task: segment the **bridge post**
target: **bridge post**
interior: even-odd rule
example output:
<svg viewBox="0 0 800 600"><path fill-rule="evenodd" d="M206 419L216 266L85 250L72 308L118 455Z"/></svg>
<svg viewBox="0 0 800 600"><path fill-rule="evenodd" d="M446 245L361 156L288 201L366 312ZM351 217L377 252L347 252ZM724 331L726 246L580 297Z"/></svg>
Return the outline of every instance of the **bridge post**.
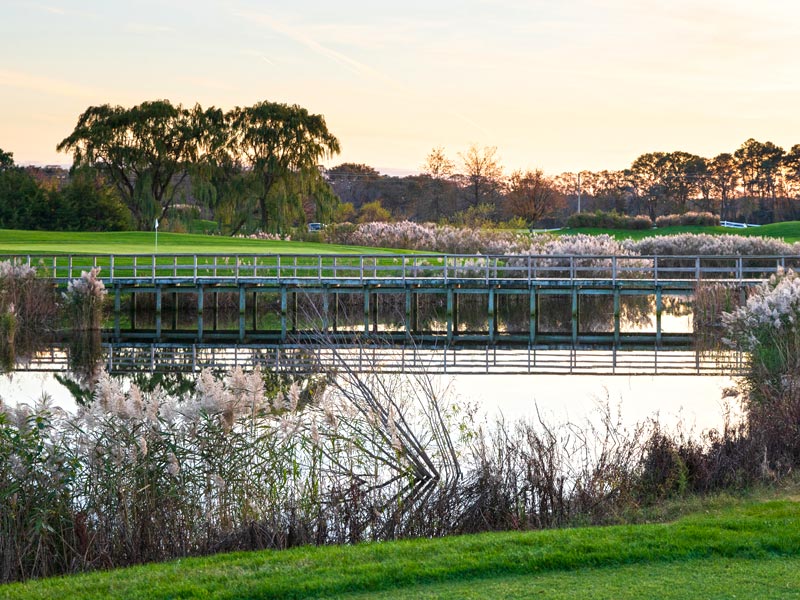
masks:
<svg viewBox="0 0 800 600"><path fill-rule="evenodd" d="M495 288L490 285L488 292L488 335L490 343L494 343L495 339L495 324L496 319L495 300Z"/></svg>
<svg viewBox="0 0 800 600"><path fill-rule="evenodd" d="M412 318L412 293L410 288L406 286L405 293L405 315L404 320L406 339L410 340L412 336L411 320Z"/></svg>
<svg viewBox="0 0 800 600"><path fill-rule="evenodd" d="M137 321L136 317L137 313L137 295L134 287L131 290L131 299L129 307L130 312L130 316L131 328L136 331Z"/></svg>
<svg viewBox="0 0 800 600"><path fill-rule="evenodd" d="M171 327L173 331L178 330L178 292L173 292L172 297L173 304L172 308L171 323Z"/></svg>
<svg viewBox="0 0 800 600"><path fill-rule="evenodd" d="M529 292L529 344L535 344L537 332L537 321L538 317L537 312L537 290L536 286L531 286Z"/></svg>
<svg viewBox="0 0 800 600"><path fill-rule="evenodd" d="M363 310L364 328L364 332L365 336L369 336L370 328L370 290L366 287L363 291Z"/></svg>
<svg viewBox="0 0 800 600"><path fill-rule="evenodd" d="M447 287L446 304L446 335L447 343L450 344L453 338L453 330L454 326L453 317L454 291L452 287Z"/></svg>
<svg viewBox="0 0 800 600"><path fill-rule="evenodd" d="M617 348L620 344L621 313L621 307L620 288L619 284L615 284L613 292L614 329L614 344Z"/></svg>
<svg viewBox="0 0 800 600"><path fill-rule="evenodd" d="M119 338L120 334L120 321L121 299L121 290L119 285L114 285L114 325L115 337Z"/></svg>
<svg viewBox="0 0 800 600"><path fill-rule="evenodd" d="M244 286L240 284L239 287L239 341L243 343L245 336L245 322L246 300L246 294Z"/></svg>
<svg viewBox="0 0 800 600"><path fill-rule="evenodd" d="M335 292L333 296L334 307L333 312L333 320L332 325L333 331L335 334L338 330L339 312L339 293Z"/></svg>
<svg viewBox="0 0 800 600"><path fill-rule="evenodd" d="M284 342L286 341L287 333L287 290L285 286L281 284L280 291L280 309L281 331L281 341ZM277 357L277 350L276 355Z"/></svg>
<svg viewBox="0 0 800 600"><path fill-rule="evenodd" d="M213 330L216 331L218 330L219 320L218 322L219 306L219 291L214 291L213 295L214 299L213 304Z"/></svg>
<svg viewBox="0 0 800 600"><path fill-rule="evenodd" d="M298 296L296 290L292 294L292 306L291 315L292 325L291 330L294 334L297 332L298 312Z"/></svg>
<svg viewBox="0 0 800 600"><path fill-rule="evenodd" d="M156 337L159 338L161 337L162 327L162 290L160 286L155 287L156 305Z"/></svg>
<svg viewBox="0 0 800 600"><path fill-rule="evenodd" d="M253 331L257 331L258 327L258 307L257 290L254 288L252 296L252 327ZM255 256L254 258L254 265L255 263Z"/></svg>
<svg viewBox="0 0 800 600"><path fill-rule="evenodd" d="M662 297L662 288L660 285L656 287L656 343L659 348L661 346L662 330L662 312L663 308Z"/></svg>
<svg viewBox="0 0 800 600"><path fill-rule="evenodd" d="M454 290L453 305L453 335L457 337L459 330L459 305L460 301L459 299L459 295Z"/></svg>
<svg viewBox="0 0 800 600"><path fill-rule="evenodd" d="M371 307L372 317L373 333L377 334L379 330L378 328L379 294L376 292L372 294L372 303ZM377 265L377 258L376 263Z"/></svg>
<svg viewBox="0 0 800 600"><path fill-rule="evenodd" d="M572 343L576 344L578 339L579 321L579 310L578 287L573 284L572 291L572 300L571 323L571 333ZM571 268L574 266L571 260Z"/></svg>
<svg viewBox="0 0 800 600"><path fill-rule="evenodd" d="M197 291L197 337L198 341L202 341L203 337L203 329L204 325L203 321L204 301L204 289L202 285L199 285Z"/></svg>
<svg viewBox="0 0 800 600"><path fill-rule="evenodd" d="M323 286L323 298L322 321L322 329L325 334L328 330L329 312L329 290L328 286Z"/></svg>

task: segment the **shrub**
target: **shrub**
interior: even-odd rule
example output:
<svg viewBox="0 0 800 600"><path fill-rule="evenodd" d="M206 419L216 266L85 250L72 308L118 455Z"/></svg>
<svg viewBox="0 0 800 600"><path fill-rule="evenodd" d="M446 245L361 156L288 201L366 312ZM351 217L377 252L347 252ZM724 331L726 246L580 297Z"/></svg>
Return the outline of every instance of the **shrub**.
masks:
<svg viewBox="0 0 800 600"><path fill-rule="evenodd" d="M567 221L567 225L571 228L595 228L626 229L639 230L652 228L653 224L649 216L644 215L632 216L623 215L615 211L607 212L599 210L593 213L576 213L570 216Z"/></svg>
<svg viewBox="0 0 800 600"><path fill-rule="evenodd" d="M698 212L690 211L682 214L673 214L656 217L656 227L681 226L718 226L720 223L720 217L709 212Z"/></svg>
<svg viewBox="0 0 800 600"><path fill-rule="evenodd" d="M753 236L739 236L730 234L718 235L685 233L676 235L648 237L637 241L631 240L626 240L622 243L625 248L634 253L644 255L752 255L786 255L800 253L800 244L790 244L778 239Z"/></svg>

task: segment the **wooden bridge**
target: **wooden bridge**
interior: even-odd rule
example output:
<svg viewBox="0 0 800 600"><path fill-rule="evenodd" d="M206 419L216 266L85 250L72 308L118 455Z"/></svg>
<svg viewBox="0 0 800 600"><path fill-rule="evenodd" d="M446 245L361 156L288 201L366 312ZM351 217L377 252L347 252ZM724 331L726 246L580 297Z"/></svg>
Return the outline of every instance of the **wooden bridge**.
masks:
<svg viewBox="0 0 800 600"><path fill-rule="evenodd" d="M800 256L723 256L495 255L386 254L358 255L214 255L210 254L136 255L28 255L3 258L35 267L61 287L94 268L99 268L99 276L114 298L114 332L121 335L123 298L131 311L129 334L136 332L141 297L151 304L154 320L144 333L160 339L163 334L201 342L215 335L220 296L236 299L238 342L287 342L305 330L309 334L320 331L342 341L379 335L394 341L440 342L448 344L514 342L533 346L543 343L597 343L619 345L627 341L669 344L673 337L662 329L665 297L691 297L700 284L724 283L743 296L746 287L763 281L781 269L800 267ZM626 333L621 329L621 307L626 298L646 298L653 301L655 328L648 334ZM588 297L603 297L609 306L600 310L609 319L599 332L581 329L588 310L598 311L597 306L582 308ZM459 307L472 300L484 310L486 326L478 331L464 330ZM505 303L526 306L525 328L504 326L497 307ZM564 331L548 331L542 326L545 307L556 307L567 312L570 326ZM379 304L388 299L402 308L392 328L379 327ZM442 306L438 330L420 319L420 301L434 302ZM265 327L259 325L259 315L266 311L275 318ZM171 309L170 327L164 327L164 298ZM349 307L350 326L344 327L339 309ZM191 313L192 327L182 330L177 323ZM306 310L305 321L300 313L299 301L314 310ZM214 322L210 328L205 319L210 307ZM352 324L353 306L358 306L357 325Z"/></svg>

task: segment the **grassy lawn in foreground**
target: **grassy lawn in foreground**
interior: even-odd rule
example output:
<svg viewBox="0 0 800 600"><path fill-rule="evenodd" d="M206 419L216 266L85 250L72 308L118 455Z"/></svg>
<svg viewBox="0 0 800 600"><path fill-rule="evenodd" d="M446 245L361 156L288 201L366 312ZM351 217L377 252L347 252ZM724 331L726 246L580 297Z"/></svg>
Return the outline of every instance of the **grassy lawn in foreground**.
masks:
<svg viewBox="0 0 800 600"><path fill-rule="evenodd" d="M155 247L154 232L57 232L0 230L0 254L24 254L28 253L51 254L83 253L94 254L153 254ZM390 254L409 253L403 250L384 249L305 242L272 241L189 234L158 233L158 253L163 254L185 253L254 254L277 254Z"/></svg>
<svg viewBox="0 0 800 600"><path fill-rule="evenodd" d="M335 547L305 547L288 550L228 554L4 586L0 587L0 598L282 598L364 598L371 597L392 598L572 598L576 597L609 598L659 597L672 598L751 597L800 598L800 579L796 575L800 562L800 504L790 500L763 502L743 502L689 516L672 523L488 534Z"/></svg>
<svg viewBox="0 0 800 600"><path fill-rule="evenodd" d="M747 236L759 236L777 238L781 238L790 243L800 241L800 221L791 221L743 229L729 228L718 226L676 226L642 230L587 228L564 229L554 232L559 235L568 235L581 233L595 235L608 234L618 239L641 239L647 237L679 234L684 233L703 233L715 235L729 234Z"/></svg>

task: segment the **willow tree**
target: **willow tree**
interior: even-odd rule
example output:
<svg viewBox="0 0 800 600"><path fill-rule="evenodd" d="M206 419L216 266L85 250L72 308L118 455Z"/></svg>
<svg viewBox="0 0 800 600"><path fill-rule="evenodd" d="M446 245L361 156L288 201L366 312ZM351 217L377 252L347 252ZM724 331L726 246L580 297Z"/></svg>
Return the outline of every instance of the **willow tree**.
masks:
<svg viewBox="0 0 800 600"><path fill-rule="evenodd" d="M73 153L74 167L87 165L95 168L108 177L119 192L139 228L149 228L154 218L163 218L174 203L177 195L205 147L209 145L208 139L217 139L224 122L222 113L216 109L203 110L198 106L188 109L179 104L174 106L167 100L148 101L131 108L107 105L91 106L80 116L73 132L58 144L57 150Z"/></svg>
<svg viewBox="0 0 800 600"><path fill-rule="evenodd" d="M322 159L331 157L340 151L339 142L328 130L323 116L314 114L299 106L264 101L249 107L237 107L227 114L230 137L229 148L236 162L249 166L255 187L260 226L263 231L282 232L293 221L301 216L304 199L315 195L329 202L332 197L319 173L318 165Z"/></svg>

